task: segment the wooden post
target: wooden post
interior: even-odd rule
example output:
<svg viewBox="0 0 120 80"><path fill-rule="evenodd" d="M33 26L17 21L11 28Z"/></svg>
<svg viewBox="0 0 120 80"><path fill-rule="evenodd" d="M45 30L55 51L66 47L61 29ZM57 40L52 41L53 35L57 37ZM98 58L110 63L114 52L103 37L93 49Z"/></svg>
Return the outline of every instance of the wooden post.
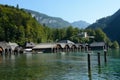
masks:
<svg viewBox="0 0 120 80"><path fill-rule="evenodd" d="M9 54L8 53L8 49L6 47L5 51L5 55Z"/></svg>
<svg viewBox="0 0 120 80"><path fill-rule="evenodd" d="M86 46L86 51L88 51L88 46Z"/></svg>
<svg viewBox="0 0 120 80"><path fill-rule="evenodd" d="M59 49L57 45L57 54L59 51Z"/></svg>
<svg viewBox="0 0 120 80"><path fill-rule="evenodd" d="M12 52L12 51L10 48L9 50L10 56Z"/></svg>
<svg viewBox="0 0 120 80"><path fill-rule="evenodd" d="M98 51L98 66L100 66L100 53Z"/></svg>
<svg viewBox="0 0 120 80"><path fill-rule="evenodd" d="M79 46L79 51L81 51L81 46Z"/></svg>
<svg viewBox="0 0 120 80"><path fill-rule="evenodd" d="M53 48L51 46L51 53L53 53Z"/></svg>
<svg viewBox="0 0 120 80"><path fill-rule="evenodd" d="M91 70L91 66L90 59L90 54L88 52L88 72L92 71Z"/></svg>
<svg viewBox="0 0 120 80"><path fill-rule="evenodd" d="M78 51L78 46L77 48L77 53Z"/></svg>
<svg viewBox="0 0 120 80"><path fill-rule="evenodd" d="M56 53L56 46L54 49L54 53Z"/></svg>
<svg viewBox="0 0 120 80"><path fill-rule="evenodd" d="M65 52L67 52L67 48L65 48Z"/></svg>
<svg viewBox="0 0 120 80"><path fill-rule="evenodd" d="M104 58L105 64L107 62L107 58L106 57L107 51L104 51Z"/></svg>
<svg viewBox="0 0 120 80"><path fill-rule="evenodd" d="M74 52L74 45L73 47L73 51L71 52Z"/></svg>

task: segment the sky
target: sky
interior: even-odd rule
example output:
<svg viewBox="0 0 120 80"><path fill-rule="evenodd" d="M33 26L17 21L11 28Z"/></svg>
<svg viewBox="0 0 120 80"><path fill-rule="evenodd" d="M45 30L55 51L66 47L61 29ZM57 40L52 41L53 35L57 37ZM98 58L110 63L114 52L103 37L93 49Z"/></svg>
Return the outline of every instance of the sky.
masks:
<svg viewBox="0 0 120 80"><path fill-rule="evenodd" d="M97 20L103 17L109 16L113 14L119 9L120 9L120 0L0 0L0 4L5 4L13 6L19 5L19 8L22 8L29 9L37 11L41 13L47 14L47 15L55 17L59 17L69 22L77 21L81 20L85 21L89 23L93 23Z"/></svg>

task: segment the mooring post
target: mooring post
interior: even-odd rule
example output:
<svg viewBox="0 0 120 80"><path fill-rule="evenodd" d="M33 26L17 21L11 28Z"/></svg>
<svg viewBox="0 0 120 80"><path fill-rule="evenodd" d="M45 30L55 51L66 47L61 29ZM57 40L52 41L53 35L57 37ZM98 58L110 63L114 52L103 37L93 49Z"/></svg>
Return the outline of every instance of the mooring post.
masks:
<svg viewBox="0 0 120 80"><path fill-rule="evenodd" d="M107 54L107 51L105 49L104 54L104 61L106 64L107 60L107 56L106 58Z"/></svg>
<svg viewBox="0 0 120 80"><path fill-rule="evenodd" d="M100 53L98 51L98 66L100 66Z"/></svg>
<svg viewBox="0 0 120 80"><path fill-rule="evenodd" d="M88 72L92 71L91 70L91 63L90 58L90 54L88 52Z"/></svg>

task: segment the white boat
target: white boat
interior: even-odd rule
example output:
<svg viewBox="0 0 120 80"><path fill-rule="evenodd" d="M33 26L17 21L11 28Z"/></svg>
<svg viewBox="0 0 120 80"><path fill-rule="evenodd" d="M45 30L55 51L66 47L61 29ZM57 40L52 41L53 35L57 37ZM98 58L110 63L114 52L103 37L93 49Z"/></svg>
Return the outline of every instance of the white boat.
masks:
<svg viewBox="0 0 120 80"><path fill-rule="evenodd" d="M32 49L30 48L26 48L25 50L24 48L24 53L32 53Z"/></svg>

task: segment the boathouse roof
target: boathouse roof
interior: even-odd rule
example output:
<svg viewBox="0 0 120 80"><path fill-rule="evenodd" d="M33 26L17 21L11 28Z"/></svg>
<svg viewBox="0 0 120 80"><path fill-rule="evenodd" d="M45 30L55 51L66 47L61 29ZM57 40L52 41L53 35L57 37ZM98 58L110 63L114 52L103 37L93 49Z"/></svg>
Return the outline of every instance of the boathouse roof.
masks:
<svg viewBox="0 0 120 80"><path fill-rule="evenodd" d="M105 46L105 42L94 42L90 44L90 47L96 47L101 46Z"/></svg>
<svg viewBox="0 0 120 80"><path fill-rule="evenodd" d="M67 43L69 44L65 43L58 43L56 44L61 46L61 48L65 48L67 45L70 49L73 44L71 44Z"/></svg>
<svg viewBox="0 0 120 80"><path fill-rule="evenodd" d="M6 42L4 41L2 42L0 42L0 47L4 48L3 49L3 50L7 49L11 49L10 45Z"/></svg>
<svg viewBox="0 0 120 80"><path fill-rule="evenodd" d="M43 49L48 48L52 48L56 47L56 44L52 43L39 43L41 44L38 44L32 48L35 49Z"/></svg>
<svg viewBox="0 0 120 80"><path fill-rule="evenodd" d="M16 50L15 49L17 46L20 46L16 43L9 42L8 44L9 44L12 50Z"/></svg>
<svg viewBox="0 0 120 80"><path fill-rule="evenodd" d="M31 48L35 46L36 45L32 42L27 42L25 45L26 48Z"/></svg>
<svg viewBox="0 0 120 80"><path fill-rule="evenodd" d="M62 40L57 43L64 43L75 44L75 43L69 40Z"/></svg>

